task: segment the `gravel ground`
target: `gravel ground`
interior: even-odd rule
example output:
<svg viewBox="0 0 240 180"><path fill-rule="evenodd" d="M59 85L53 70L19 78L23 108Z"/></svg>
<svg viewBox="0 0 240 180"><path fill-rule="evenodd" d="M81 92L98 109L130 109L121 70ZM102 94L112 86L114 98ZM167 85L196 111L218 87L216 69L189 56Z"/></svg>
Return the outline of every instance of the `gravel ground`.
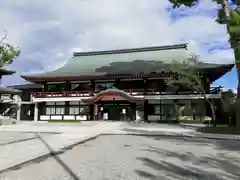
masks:
<svg viewBox="0 0 240 180"><path fill-rule="evenodd" d="M0 174L0 180L90 180L170 180L174 179L183 180L189 180L193 179L202 180L240 180L240 156L239 152L240 146L240 141L204 140L204 139L156 137L117 135L111 136L103 136L71 149L60 155L56 156L40 161L25 165L19 169Z"/></svg>
<svg viewBox="0 0 240 180"><path fill-rule="evenodd" d="M127 128L129 127L140 128L144 127L142 128L172 128L170 129L174 128L177 128L178 129L183 127L178 124L173 124L157 123L137 123L129 122L125 122L120 125L123 127Z"/></svg>

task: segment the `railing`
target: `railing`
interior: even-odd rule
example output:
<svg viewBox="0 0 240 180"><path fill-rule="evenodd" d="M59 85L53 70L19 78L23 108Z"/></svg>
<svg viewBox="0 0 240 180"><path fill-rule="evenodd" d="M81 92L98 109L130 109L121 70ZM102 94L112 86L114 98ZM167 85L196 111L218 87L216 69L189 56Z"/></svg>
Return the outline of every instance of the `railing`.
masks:
<svg viewBox="0 0 240 180"><path fill-rule="evenodd" d="M66 91L64 92L34 92L32 93L32 97L42 98L45 97L88 97L93 96L101 91L93 91L95 92L91 91ZM132 90L122 90L132 95L142 95L144 94L144 90L139 89L135 90L131 89ZM148 91L148 94L152 92L150 91Z"/></svg>
<svg viewBox="0 0 240 180"><path fill-rule="evenodd" d="M101 91L65 91L63 92L33 92L32 95L33 98L42 98L59 97L90 97L95 95ZM195 94L199 94L199 92L194 91L176 92L162 92L158 91L155 89L148 89L147 91L143 89L130 89L132 90L127 89L123 90L133 96L144 95L172 95L176 94L183 95ZM218 87L216 88L211 88L209 92L205 92L208 94L216 94L220 93L220 89Z"/></svg>

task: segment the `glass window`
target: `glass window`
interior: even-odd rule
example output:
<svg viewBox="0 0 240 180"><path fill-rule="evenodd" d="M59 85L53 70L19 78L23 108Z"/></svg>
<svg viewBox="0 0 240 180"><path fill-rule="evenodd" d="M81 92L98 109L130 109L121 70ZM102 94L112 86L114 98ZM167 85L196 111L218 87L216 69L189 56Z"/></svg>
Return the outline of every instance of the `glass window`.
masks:
<svg viewBox="0 0 240 180"><path fill-rule="evenodd" d="M48 107L46 109L46 115L51 115L51 109L52 108Z"/></svg>
<svg viewBox="0 0 240 180"><path fill-rule="evenodd" d="M79 107L70 107L69 110L69 114L73 115L80 114L79 109L80 111Z"/></svg>
<svg viewBox="0 0 240 180"><path fill-rule="evenodd" d="M162 99L161 102L163 104L173 104L173 100L169 99Z"/></svg>
<svg viewBox="0 0 240 180"><path fill-rule="evenodd" d="M55 102L46 102L46 105L55 105Z"/></svg>
<svg viewBox="0 0 240 180"><path fill-rule="evenodd" d="M72 105L79 105L80 102L78 101L70 101L69 104Z"/></svg>
<svg viewBox="0 0 240 180"><path fill-rule="evenodd" d="M65 102L63 101L61 102L56 102L56 105L65 105Z"/></svg>
<svg viewBox="0 0 240 180"><path fill-rule="evenodd" d="M180 104L187 105L191 103L191 100L178 100L179 105Z"/></svg>
<svg viewBox="0 0 240 180"><path fill-rule="evenodd" d="M73 107L69 107L69 114L74 114L74 108Z"/></svg>
<svg viewBox="0 0 240 180"><path fill-rule="evenodd" d="M158 99L151 99L147 101L149 102L147 103L152 104L160 104L160 100Z"/></svg>
<svg viewBox="0 0 240 180"><path fill-rule="evenodd" d="M154 115L155 113L155 105L149 104L148 105L147 109L148 115Z"/></svg>
<svg viewBox="0 0 240 180"><path fill-rule="evenodd" d="M78 87L80 85L78 84L71 84L71 90L72 90Z"/></svg>
<svg viewBox="0 0 240 180"><path fill-rule="evenodd" d="M89 113L89 106L80 106L80 113L84 114Z"/></svg>
<svg viewBox="0 0 240 180"><path fill-rule="evenodd" d="M160 110L160 105L155 105L155 114L161 114L161 110L160 112L161 108Z"/></svg>
<svg viewBox="0 0 240 180"><path fill-rule="evenodd" d="M56 113L55 108L56 107L50 107L50 114L55 114Z"/></svg>
<svg viewBox="0 0 240 180"><path fill-rule="evenodd" d="M56 107L56 114L59 114L64 115L65 113L65 108L63 107Z"/></svg>

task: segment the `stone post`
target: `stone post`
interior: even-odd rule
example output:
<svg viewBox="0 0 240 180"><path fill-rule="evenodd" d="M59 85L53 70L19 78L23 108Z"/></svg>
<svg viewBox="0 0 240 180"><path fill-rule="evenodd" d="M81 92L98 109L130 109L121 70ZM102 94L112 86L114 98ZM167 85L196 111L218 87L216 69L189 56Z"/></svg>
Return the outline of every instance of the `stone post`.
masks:
<svg viewBox="0 0 240 180"><path fill-rule="evenodd" d="M34 110L34 122L38 122L38 103L35 103Z"/></svg>
<svg viewBox="0 0 240 180"><path fill-rule="evenodd" d="M20 122L21 118L21 104L22 103L18 102L17 107L17 114L16 119L17 123Z"/></svg>

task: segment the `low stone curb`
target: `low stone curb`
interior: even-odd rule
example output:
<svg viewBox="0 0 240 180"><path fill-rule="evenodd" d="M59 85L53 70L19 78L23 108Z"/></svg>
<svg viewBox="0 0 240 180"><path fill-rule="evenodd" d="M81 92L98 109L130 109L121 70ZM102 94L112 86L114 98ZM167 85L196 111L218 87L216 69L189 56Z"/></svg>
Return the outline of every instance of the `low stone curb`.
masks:
<svg viewBox="0 0 240 180"><path fill-rule="evenodd" d="M235 138L231 138L225 137L226 138L222 137L218 137L204 136L203 135L197 136L192 135L193 138L202 138L207 139L222 140L231 140L240 141L240 136L236 136Z"/></svg>
<svg viewBox="0 0 240 180"><path fill-rule="evenodd" d="M189 125L189 124L180 124L180 126L185 128L194 129L196 130L202 128L202 127L198 127L193 125ZM203 127L204 127L204 126Z"/></svg>
<svg viewBox="0 0 240 180"><path fill-rule="evenodd" d="M102 134L98 134L87 138L73 143L73 144L65 146L65 147L57 149L58 150L51 150L50 152L39 156L31 159L27 161L22 162L1 170L0 169L0 174L4 172L9 171L20 169L23 166L32 163L37 162L35 161L40 162L50 157L62 154L63 153L66 151L71 149L80 144L83 144L87 142L95 139L101 135Z"/></svg>
<svg viewBox="0 0 240 180"><path fill-rule="evenodd" d="M176 134L169 132L169 134L165 134L160 132L158 133L157 134L155 130L154 132L153 130L154 134L149 131L145 131L144 133L130 132L126 132L122 131L124 132L115 132L117 133L111 132L107 133L103 133L100 135L130 135L147 136L154 136L171 137L183 137L200 139L205 139L222 140L231 140L240 141L240 136L236 136L235 138L231 137L216 137L206 136L202 134L188 134L182 133Z"/></svg>

